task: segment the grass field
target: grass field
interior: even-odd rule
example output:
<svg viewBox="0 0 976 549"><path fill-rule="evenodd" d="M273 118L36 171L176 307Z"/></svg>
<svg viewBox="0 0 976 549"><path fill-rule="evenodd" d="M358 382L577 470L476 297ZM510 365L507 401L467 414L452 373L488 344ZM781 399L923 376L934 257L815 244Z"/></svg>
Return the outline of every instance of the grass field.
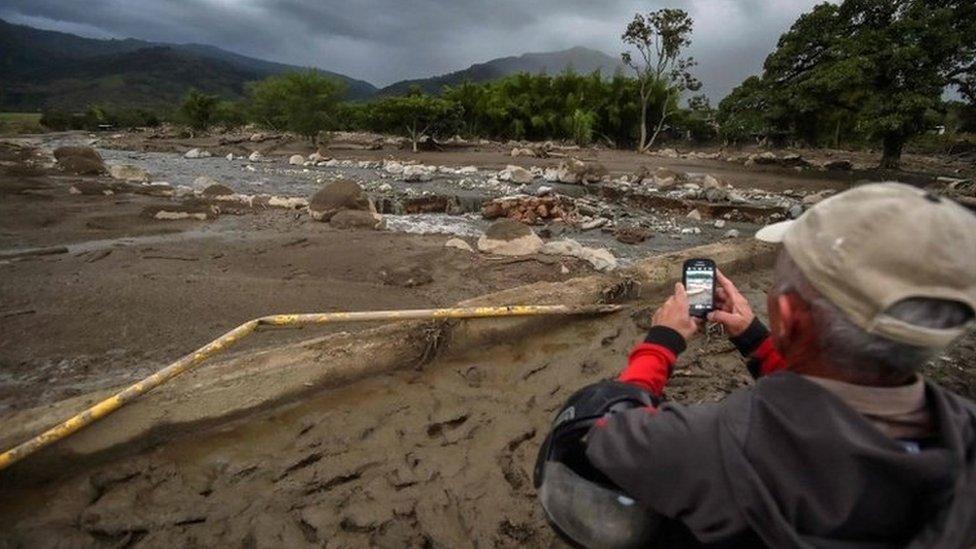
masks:
<svg viewBox="0 0 976 549"><path fill-rule="evenodd" d="M38 133L46 130L40 125L41 113L22 113L0 112L0 135L7 135L27 133Z"/></svg>

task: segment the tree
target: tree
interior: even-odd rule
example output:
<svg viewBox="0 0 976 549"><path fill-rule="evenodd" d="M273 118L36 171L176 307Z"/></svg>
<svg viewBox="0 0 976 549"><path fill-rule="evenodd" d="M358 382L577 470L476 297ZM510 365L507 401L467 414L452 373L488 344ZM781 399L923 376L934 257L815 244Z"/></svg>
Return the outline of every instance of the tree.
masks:
<svg viewBox="0 0 976 549"><path fill-rule="evenodd" d="M333 128L336 124L340 100L344 89L341 83L312 70L292 72L270 77L249 87L248 92L248 104L252 119L262 126L279 131L285 130L293 132L316 144L319 132Z"/></svg>
<svg viewBox="0 0 976 549"><path fill-rule="evenodd" d="M640 138L638 150L645 151L653 145L669 116L678 110L678 100L684 90L697 91L702 85L689 71L697 64L692 57L681 58L682 50L690 45L693 21L684 10L665 8L643 15L637 12L622 36L623 42L637 50L639 58L635 60L630 51L622 53L622 61L633 70L639 83L639 94L641 107L640 122ZM655 95L661 95L659 116L652 137L647 138L647 117L651 98Z"/></svg>
<svg viewBox="0 0 976 549"><path fill-rule="evenodd" d="M372 106L372 116L376 128L404 135L411 139L413 152L417 152L419 143L425 138L434 136L436 132L447 129L451 126L457 112L457 105L451 101L421 93L417 90L413 90L407 96L383 98Z"/></svg>
<svg viewBox="0 0 976 549"><path fill-rule="evenodd" d="M764 105L766 119L773 126L810 141L826 133L838 141L841 127L850 128L882 143L881 168L898 169L905 142L929 128L931 113L941 110L941 94L952 85L965 94L976 70L976 5L972 0L845 0L839 5L823 3L800 17L780 39L776 49L766 60L760 84L750 83L753 102Z"/></svg>
<svg viewBox="0 0 976 549"><path fill-rule="evenodd" d="M218 96L214 95L206 94L192 87L184 96L179 109L179 116L193 131L204 131L211 127L216 120L218 105L220 101Z"/></svg>

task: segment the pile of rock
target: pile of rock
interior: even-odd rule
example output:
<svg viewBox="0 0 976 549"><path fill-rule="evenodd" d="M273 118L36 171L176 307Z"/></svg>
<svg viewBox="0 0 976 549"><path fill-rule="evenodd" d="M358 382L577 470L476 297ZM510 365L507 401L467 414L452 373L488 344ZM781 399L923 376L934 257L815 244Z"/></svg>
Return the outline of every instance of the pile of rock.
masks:
<svg viewBox="0 0 976 549"><path fill-rule="evenodd" d="M482 210L482 216L486 219L508 218L518 222L530 225L547 221L561 220L571 222L576 219L577 215L574 203L570 198L559 195L535 196L528 196L505 197L489 201L484 204Z"/></svg>
<svg viewBox="0 0 976 549"><path fill-rule="evenodd" d="M56 148L53 152L54 156L60 169L67 173L75 175L99 175L107 173L106 167L102 158L94 148L85 146L65 146Z"/></svg>
<svg viewBox="0 0 976 549"><path fill-rule="evenodd" d="M336 228L347 229L380 229L384 224L382 216L375 212L375 208L360 186L351 180L345 179L340 179L328 185L313 195L309 202L309 211L313 219L329 223Z"/></svg>

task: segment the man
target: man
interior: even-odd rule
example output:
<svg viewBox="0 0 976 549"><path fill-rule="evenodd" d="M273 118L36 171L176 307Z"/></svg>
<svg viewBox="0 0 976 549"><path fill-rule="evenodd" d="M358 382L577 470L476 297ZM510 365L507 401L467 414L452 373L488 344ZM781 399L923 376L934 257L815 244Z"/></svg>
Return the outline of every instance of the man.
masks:
<svg viewBox="0 0 976 549"><path fill-rule="evenodd" d="M902 184L864 185L823 201L795 221L768 228L757 235L784 242L767 302L769 330L755 316L733 282L718 272L717 308L707 319L722 325L748 361L756 386L734 392L721 403L695 405L661 404L666 382L677 356L701 326L689 315L687 297L681 284L655 315L647 339L636 347L618 381L647 390L655 404L608 414L597 420L585 439L588 461L616 487L665 524L657 531L659 545L671 546L702 543L722 546L821 547L971 547L976 541L976 405L920 377L917 369L963 332L976 311L976 217L953 202Z"/></svg>

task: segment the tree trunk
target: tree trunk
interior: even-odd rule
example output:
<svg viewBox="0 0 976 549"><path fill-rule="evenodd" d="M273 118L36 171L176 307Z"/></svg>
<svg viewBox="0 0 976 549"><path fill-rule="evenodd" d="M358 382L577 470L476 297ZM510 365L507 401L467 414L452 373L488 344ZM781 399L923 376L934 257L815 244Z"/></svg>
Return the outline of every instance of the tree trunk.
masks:
<svg viewBox="0 0 976 549"><path fill-rule="evenodd" d="M645 149L645 145L647 138L647 126L646 128L647 120L647 99L642 97L640 125L640 138L638 151L642 153Z"/></svg>
<svg viewBox="0 0 976 549"><path fill-rule="evenodd" d="M902 136L895 134L889 134L884 136L883 141L883 155L880 164L878 168L896 170L900 169L900 159L904 143Z"/></svg>

